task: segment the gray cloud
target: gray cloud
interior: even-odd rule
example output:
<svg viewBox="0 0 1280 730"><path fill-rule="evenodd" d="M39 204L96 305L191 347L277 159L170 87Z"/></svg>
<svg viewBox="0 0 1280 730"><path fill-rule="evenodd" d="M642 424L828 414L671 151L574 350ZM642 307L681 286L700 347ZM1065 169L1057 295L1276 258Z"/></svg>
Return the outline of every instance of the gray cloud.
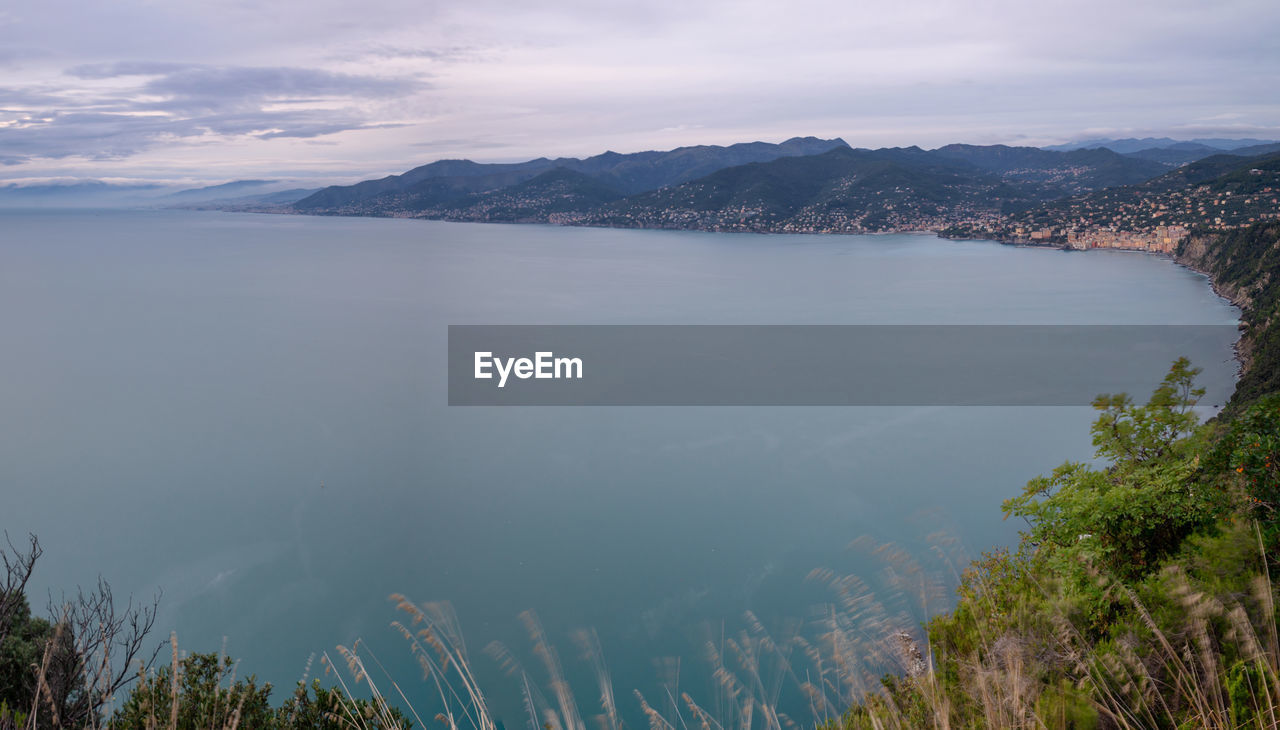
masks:
<svg viewBox="0 0 1280 730"><path fill-rule="evenodd" d="M38 89L28 89L8 87L0 87L0 113L8 113L15 114L33 108L55 108L67 101L65 97L52 91L45 91Z"/></svg>
<svg viewBox="0 0 1280 730"><path fill-rule="evenodd" d="M15 161L28 161L41 158L54 159L81 156L96 160L118 160L138 154L168 140L243 135L264 139L285 138L310 138L352 130L383 128L387 125L369 123L358 115L343 115L328 111L260 112L238 114L220 114L189 118L174 118L107 113L61 112L44 121L6 130L0 137L0 157Z"/></svg>
<svg viewBox="0 0 1280 730"><path fill-rule="evenodd" d="M261 139L292 138L311 138L333 134L351 129L367 130L400 128L410 125L401 123L380 123L372 124L368 123L353 127L348 125L333 123L318 123L309 127L301 124L287 130L269 132L255 135Z"/></svg>
<svg viewBox="0 0 1280 730"><path fill-rule="evenodd" d="M439 139L430 141L414 142L409 145L416 148L436 149L463 148L474 149L496 149L510 147L509 143L490 140L472 139Z"/></svg>
<svg viewBox="0 0 1280 730"><path fill-rule="evenodd" d="M356 49L347 50L331 55L335 60L350 61L366 58L393 59L426 59L439 62L472 59L480 55L479 50L473 47L461 46L446 46L437 48L422 46L399 45L377 42L379 43L368 44Z"/></svg>
<svg viewBox="0 0 1280 730"><path fill-rule="evenodd" d="M82 79L101 79L116 78L126 76L148 76L169 74L198 67L191 64L156 62L116 62L110 63L86 64L67 69L65 74Z"/></svg>
<svg viewBox="0 0 1280 730"><path fill-rule="evenodd" d="M0 104L16 123L0 133L0 154L9 164L43 158L58 159L77 155L102 160L128 158L167 140L246 135L264 139L317 137L351 130L387 128L400 125L377 121L362 105L423 90L429 86L420 79L389 78L286 67L227 67L161 62L124 62L75 66L65 72L70 78L91 81L136 79L135 85L93 93L0 89Z"/></svg>
<svg viewBox="0 0 1280 730"><path fill-rule="evenodd" d="M172 70L147 83L143 88L146 93L170 95L175 98L216 98L277 99L323 97L365 97L372 98L409 93L426 87L422 80L393 79L328 72L315 69L279 67L267 68L189 66Z"/></svg>

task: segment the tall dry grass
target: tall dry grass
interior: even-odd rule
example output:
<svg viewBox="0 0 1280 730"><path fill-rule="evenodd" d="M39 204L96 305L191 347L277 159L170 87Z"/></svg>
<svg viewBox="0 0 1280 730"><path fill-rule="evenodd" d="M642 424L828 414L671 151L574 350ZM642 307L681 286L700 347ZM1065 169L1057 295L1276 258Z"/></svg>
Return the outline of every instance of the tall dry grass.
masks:
<svg viewBox="0 0 1280 730"><path fill-rule="evenodd" d="M934 555L947 570L928 569L900 547L859 542L853 546L881 557L885 570L872 582L828 569L812 570L809 580L828 589L833 600L802 618L771 627L748 611L735 631L723 631L699 647L700 668L679 657L662 657L657 691L617 694L599 637L591 629L572 632L573 660L587 669L594 686L574 691L557 648L533 611L521 614L533 667L526 667L517 651L495 642L483 649L520 690L528 726L537 730L628 730L627 716L638 717L652 730L735 730L987 728L1280 728L1280 634L1276 622L1275 589L1264 566L1244 595L1216 595L1199 586L1180 567L1168 567L1161 578L1176 610L1153 610L1126 584L1107 580L1106 587L1126 602L1139 628L1117 640L1092 638L1063 612L1035 617L1035 625L1052 627L1045 637L1017 627L1030 625L997 604L982 572L973 575L977 611L1005 612L999 624L974 620L975 645L943 671L923 622L950 606L957 554L955 544L937 540ZM399 594L391 597L402 617L392 623L422 671L430 699L423 699L421 685L405 686L362 641L320 657L326 674L333 672L347 698L362 694L372 697L364 713L339 704L325 718L337 726L362 730L401 728L396 706L421 729L439 723L449 730L500 730L455 612L447 602L415 603ZM149 693L142 730L179 730L181 724L183 666L176 637L171 637L168 674L140 673L137 687L154 689L163 678L162 692ZM208 730L241 730L245 697L215 695L216 705L203 714ZM60 724L37 704L27 714L0 720L1 730L28 730ZM226 666L226 689L235 685L235 666ZM417 708L429 706L434 710L425 718ZM102 717L86 727L105 727Z"/></svg>
<svg viewBox="0 0 1280 730"><path fill-rule="evenodd" d="M1037 616L1036 625L1052 627L1046 638L1010 628L995 633L978 626L976 647L955 659L950 676L940 671L921 620L947 607L955 572L941 578L892 545L872 546L886 563L879 596L865 580L826 569L814 570L809 579L830 588L835 601L772 632L753 613L744 614L741 627L700 647L708 689L700 694L681 686L681 675L691 671L682 658L663 658L658 693L630 692L648 730L795 730L799 728L892 729L983 727L994 728L1132 728L1191 727L1213 729L1280 728L1280 638L1275 619L1275 590L1265 570L1254 579L1250 596L1211 595L1175 566L1162 576L1179 610L1156 616L1132 589L1116 581L1106 585L1125 600L1142 630L1115 641L1092 638L1075 626L1066 612ZM539 672L528 671L511 648L494 643L484 650L521 689L528 726L534 730L587 730L587 718L601 730L624 730L628 711L620 706L597 635L590 631L575 632L571 638L597 686L580 694L593 700L582 705L568 681L559 655L535 614L521 614ZM395 595L396 606L410 618L394 624L409 645L443 710L434 717L450 730L497 730L498 724L475 676L456 616L447 603L417 604ZM357 649L344 653L350 671L377 693ZM936 547L947 565L955 564L946 544ZM393 683L396 698L408 705L404 691ZM989 597L984 610L1001 610ZM979 574L979 606L984 599Z"/></svg>
<svg viewBox="0 0 1280 730"><path fill-rule="evenodd" d="M686 661L676 656L659 659L663 671L656 694L629 692L650 730L794 730L839 722L849 706L873 695L885 696L879 678L891 672L925 682L932 676L931 654L920 626L925 618L946 606L953 585L955 544L938 540L933 550L948 560L949 573L928 570L901 547L857 541L850 547L878 556L885 567L878 579L879 591L857 577L826 569L812 571L808 580L829 588L835 600L803 619L783 623L775 634L752 612L743 615L740 628L704 642L698 649L708 689L701 693L680 687ZM533 611L520 614L536 671L526 667L514 649L494 641L483 649L520 691L527 725L534 730L588 730L589 721L599 730L623 730L627 727L598 636L590 629L570 634L579 662L589 670L595 686L580 695L593 698L585 704L569 682L559 652ZM499 724L479 680L456 614L448 602L415 603L399 593L390 597L404 617L392 623L422 670L422 678L431 690L429 703L439 708L432 718L451 730L497 730ZM339 649L350 677L376 697L392 697L420 723L407 691L388 673L364 643ZM946 699L938 692L940 707Z"/></svg>

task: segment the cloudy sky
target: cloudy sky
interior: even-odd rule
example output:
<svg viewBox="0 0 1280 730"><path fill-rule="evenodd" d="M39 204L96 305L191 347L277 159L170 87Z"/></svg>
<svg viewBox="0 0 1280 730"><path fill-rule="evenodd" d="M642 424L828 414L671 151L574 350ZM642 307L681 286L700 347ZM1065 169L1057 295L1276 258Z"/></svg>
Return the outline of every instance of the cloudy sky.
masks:
<svg viewBox="0 0 1280 730"><path fill-rule="evenodd" d="M343 181L394 172L446 156L496 161L756 140L779 141L795 135L840 136L855 146L970 143L1048 143L1093 136L1211 136L1280 138L1280 4L1272 0L1105 0L730 0L467 0L253 0L44 0L0 5L0 182L82 178L219 182L248 176Z"/></svg>

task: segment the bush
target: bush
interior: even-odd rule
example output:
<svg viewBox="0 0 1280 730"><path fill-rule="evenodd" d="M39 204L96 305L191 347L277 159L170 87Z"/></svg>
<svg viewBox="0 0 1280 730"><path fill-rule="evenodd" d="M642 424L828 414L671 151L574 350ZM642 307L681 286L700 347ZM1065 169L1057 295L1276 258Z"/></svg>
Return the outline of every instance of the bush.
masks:
<svg viewBox="0 0 1280 730"><path fill-rule="evenodd" d="M1250 515L1259 522L1272 556L1280 540L1280 394L1274 394L1260 399L1248 408L1233 421L1205 462L1208 468L1221 473L1234 481L1245 497Z"/></svg>
<svg viewBox="0 0 1280 730"><path fill-rule="evenodd" d="M269 704L270 684L257 688L254 676L236 681L234 665L224 657L213 654L192 654L178 661L175 639L173 664L153 674L141 676L125 702L112 719L112 726L122 728L165 728L169 730L201 730L238 727L263 728L271 726L275 717Z"/></svg>
<svg viewBox="0 0 1280 730"><path fill-rule="evenodd" d="M1125 580L1136 580L1154 571L1162 560L1176 553L1184 540L1196 530L1213 524L1230 506L1223 492L1200 483L1200 456L1207 441L1207 430L1199 427L1193 407L1205 391L1192 385L1198 371L1183 357L1175 363L1145 406L1135 405L1126 394L1100 396L1093 405L1103 412L1091 429L1097 456L1111 462L1102 470L1079 462L1066 462L1047 476L1031 480L1021 496L1005 501L1004 514L1026 518L1032 528L1024 537L1065 574L1075 577L1080 588L1093 582L1090 566Z"/></svg>
<svg viewBox="0 0 1280 730"><path fill-rule="evenodd" d="M300 682L292 696L277 710L270 706L271 684L257 685L254 676L239 680L235 679L235 665L224 657L213 654L193 654L178 660L174 643L175 662L153 674L140 677L124 704L112 718L111 727L144 730L230 730L237 728L296 730L407 730L413 726L397 709L389 707L379 697L372 700L348 698L339 688L323 688L318 679L309 687ZM178 681L172 680L176 668Z"/></svg>
<svg viewBox="0 0 1280 730"><path fill-rule="evenodd" d="M8 716L13 716L19 711L26 712L33 706L36 676L31 667L41 665L45 644L52 634L52 625L46 620L31 615L29 605L24 595L15 595L10 602L10 613L7 619L10 628L0 641L0 724Z"/></svg>

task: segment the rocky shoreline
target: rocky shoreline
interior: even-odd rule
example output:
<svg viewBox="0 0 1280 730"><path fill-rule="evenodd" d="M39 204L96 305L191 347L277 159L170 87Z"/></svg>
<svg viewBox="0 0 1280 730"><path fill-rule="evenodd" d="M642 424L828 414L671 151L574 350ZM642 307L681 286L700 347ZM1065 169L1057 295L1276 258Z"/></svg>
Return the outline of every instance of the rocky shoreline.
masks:
<svg viewBox="0 0 1280 730"><path fill-rule="evenodd" d="M1203 276L1207 279L1213 292L1219 297L1230 302L1242 312L1239 326L1241 336L1232 347L1239 368L1238 379L1244 375L1253 365L1257 329L1251 321L1253 299L1250 294L1220 280L1209 268L1206 264L1208 249L1211 244L1209 237L1201 235L1190 238L1183 244L1173 258L1178 265Z"/></svg>

